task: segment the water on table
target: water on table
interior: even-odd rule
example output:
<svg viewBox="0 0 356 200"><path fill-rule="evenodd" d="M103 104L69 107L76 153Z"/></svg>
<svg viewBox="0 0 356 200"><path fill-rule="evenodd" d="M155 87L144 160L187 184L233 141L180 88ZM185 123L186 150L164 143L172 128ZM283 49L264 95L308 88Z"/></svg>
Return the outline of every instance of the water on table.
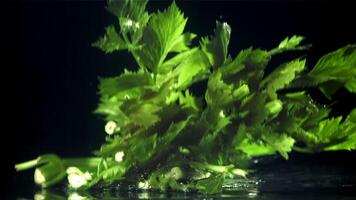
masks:
<svg viewBox="0 0 356 200"><path fill-rule="evenodd" d="M20 184L23 188L19 188L15 195L15 199L22 200L28 199L43 200L65 200L63 199L76 200L107 199L204 199L208 200L212 199L263 200L350 200L356 200L356 171L355 152L329 152L325 153L313 155L292 154L287 162L278 156L265 157L253 160L253 167L254 173L249 180L228 180L225 185L223 194L209 195L195 193L169 192L164 193L153 191L145 191L133 189L125 190L119 190L117 187L87 191L70 191L64 186L59 186L45 190L37 189L33 189L33 184L28 181Z"/></svg>

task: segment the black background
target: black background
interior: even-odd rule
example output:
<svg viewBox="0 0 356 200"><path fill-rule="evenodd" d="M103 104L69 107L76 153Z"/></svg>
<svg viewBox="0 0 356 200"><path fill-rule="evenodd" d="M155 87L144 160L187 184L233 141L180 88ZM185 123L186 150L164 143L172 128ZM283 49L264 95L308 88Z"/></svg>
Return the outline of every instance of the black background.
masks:
<svg viewBox="0 0 356 200"><path fill-rule="evenodd" d="M97 149L106 135L103 130L104 124L100 117L92 113L98 103L97 86L99 76L105 77L119 74L125 67L134 69L134 63L129 55L124 52L107 55L99 50L91 47L91 43L104 34L104 27L117 21L105 9L105 1L8 1L1 3L1 32L6 35L1 36L2 60L1 58L2 98L3 114L1 137L2 155L4 159L8 180L13 184L19 181L19 176L33 176L28 172L14 175L13 164L24 161L45 153L56 153L61 156L89 156L91 151ZM355 19L355 7L351 2L341 1L177 1L177 4L189 18L186 29L201 36L212 34L216 20L227 21L232 29L230 52L234 56L242 49L252 46L268 49L276 46L285 37L297 34L306 36L306 42L313 44L313 48L307 53L308 65L312 66L320 56L349 43L356 43ZM335 97L334 114L344 114L355 106L356 97L342 90ZM171 1L152 1L147 5L150 11L167 7ZM322 102L331 103L321 97Z"/></svg>

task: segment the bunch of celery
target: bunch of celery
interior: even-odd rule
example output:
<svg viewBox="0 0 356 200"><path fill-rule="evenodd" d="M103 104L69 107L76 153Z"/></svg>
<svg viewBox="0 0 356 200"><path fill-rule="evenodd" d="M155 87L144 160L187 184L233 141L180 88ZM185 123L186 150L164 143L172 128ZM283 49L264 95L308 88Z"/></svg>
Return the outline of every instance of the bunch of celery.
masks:
<svg viewBox="0 0 356 200"><path fill-rule="evenodd" d="M18 171L35 167L35 182L46 188L67 178L72 189L87 189L96 185L109 185L123 181L143 189L194 191L209 193L216 193L221 191L225 181L231 178L248 178L248 162L252 157L269 155L278 153L288 160L288 153L293 150L301 152L313 152L356 149L356 108L346 117L329 118L330 108L320 105L312 99L306 88L317 87L329 98L339 89L344 87L351 93L356 93L356 45L348 45L321 57L315 66L307 70L305 58L299 58L280 64L270 73L266 74L265 69L272 57L287 51L306 51L311 45L300 45L304 37L298 36L286 37L276 48L269 50L250 48L240 51L236 57L229 56L228 49L231 30L226 22L216 22L214 36L200 38L199 46L191 46L191 41L197 38L196 34L184 31L187 20L174 2L165 10L149 14L145 9L148 0L123 0L119 1L109 1L107 9L117 18L120 27L108 26L105 35L92 45L108 53L125 50L131 54L137 63L137 71L127 71L115 77L99 79L100 104L95 112L104 116L107 123L105 127L106 141L92 158L62 159L55 155L44 155L32 161L16 165ZM204 96L192 94L189 89L196 84L206 84Z"/></svg>

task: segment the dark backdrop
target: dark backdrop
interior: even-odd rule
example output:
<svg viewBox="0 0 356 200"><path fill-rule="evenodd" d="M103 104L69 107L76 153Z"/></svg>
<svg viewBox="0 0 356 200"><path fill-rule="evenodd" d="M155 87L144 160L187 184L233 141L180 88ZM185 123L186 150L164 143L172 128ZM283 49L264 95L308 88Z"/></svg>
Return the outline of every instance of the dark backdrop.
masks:
<svg viewBox="0 0 356 200"><path fill-rule="evenodd" d="M111 76L120 73L125 67L134 68L133 60L124 52L106 55L97 49L91 47L91 43L104 34L104 27L115 22L115 18L104 10L105 1L11 1L1 3L1 32L6 34L1 37L2 43L1 77L3 82L2 99L5 120L1 135L2 151L8 174L12 184L18 182L18 176L32 176L32 172L14 175L13 167L14 163L31 159L43 153L56 153L62 156L88 156L92 150L97 149L105 136L103 129L104 123L99 116L92 114L98 102L97 87L99 76ZM186 29L201 36L211 34L215 25L215 20L227 21L232 27L230 50L234 57L239 50L250 47L273 48L285 37L297 34L306 36L306 42L314 44L308 54L309 66L313 65L321 55L336 49L348 43L356 43L355 18L355 6L345 1L181 1L177 0L177 4L189 18ZM356 98L342 90L336 95L335 114L344 114L353 107L350 99ZM147 6L150 11L168 6L170 1L151 1ZM321 98L321 101L328 103L325 99Z"/></svg>

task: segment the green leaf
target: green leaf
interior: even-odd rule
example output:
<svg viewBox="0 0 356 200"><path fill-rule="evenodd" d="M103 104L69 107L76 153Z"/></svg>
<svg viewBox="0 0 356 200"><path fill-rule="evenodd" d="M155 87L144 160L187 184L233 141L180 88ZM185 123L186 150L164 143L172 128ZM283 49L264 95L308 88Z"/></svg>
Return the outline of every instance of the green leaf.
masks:
<svg viewBox="0 0 356 200"><path fill-rule="evenodd" d="M300 126L304 128L310 129L311 127L318 126L318 123L322 120L326 118L327 118L331 111L331 109L325 108L311 109L310 106L304 106L306 107L302 110L306 110L309 111L304 113L308 113L307 116L303 116L302 119ZM304 112L298 111L302 113ZM304 105L299 105L302 106Z"/></svg>
<svg viewBox="0 0 356 200"><path fill-rule="evenodd" d="M251 46L250 48L240 51L236 58L235 59L232 63L238 64L240 63L244 65L247 70L262 69L266 66L270 59L270 56L267 51L259 49L253 49Z"/></svg>
<svg viewBox="0 0 356 200"><path fill-rule="evenodd" d="M263 94L259 92L254 92L242 100L241 105L241 107L239 113L239 117L241 117L247 125L252 126L252 127L257 125L261 123L266 120L266 118L268 115L265 105L267 97Z"/></svg>
<svg viewBox="0 0 356 200"><path fill-rule="evenodd" d="M146 6L148 2L148 0L109 0L107 10L117 17L117 18L126 17L124 18L129 18L135 21L139 21L142 16L144 15Z"/></svg>
<svg viewBox="0 0 356 200"><path fill-rule="evenodd" d="M256 69L264 69L270 59L270 56L267 51L260 49L253 49L251 46L250 48L240 51L239 53L233 62L234 63L239 63L243 64L246 68L253 68L249 70Z"/></svg>
<svg viewBox="0 0 356 200"><path fill-rule="evenodd" d="M141 44L142 48L136 52L144 62L147 68L154 72L158 71L160 66L164 61L167 55L181 39L183 32L187 19L183 15L174 2L173 2L170 7L162 12L158 11L158 12L152 15L143 33Z"/></svg>
<svg viewBox="0 0 356 200"><path fill-rule="evenodd" d="M115 115L120 112L119 106L121 105L121 102L115 97L110 98L106 96L107 97L102 97L97 109L94 112L98 114L109 115Z"/></svg>
<svg viewBox="0 0 356 200"><path fill-rule="evenodd" d="M307 147L313 151L332 150L350 150L355 148L354 143L355 145L355 138L354 134L356 133L356 128L355 117L356 109L354 109L342 123L342 116L335 118L327 119L320 121L317 127L311 130L304 135L301 136L306 137L312 134L315 138L311 140L307 140Z"/></svg>
<svg viewBox="0 0 356 200"><path fill-rule="evenodd" d="M117 77L109 78L104 78L100 79L99 91L102 96L106 95L111 96L113 96L120 92L131 89L139 87L147 87L153 85L153 79L151 75L149 73L141 71L135 72L125 71L124 73Z"/></svg>
<svg viewBox="0 0 356 200"><path fill-rule="evenodd" d="M163 50L167 52L174 46L177 40L185 39L194 38L194 35L182 35L187 19L184 17L182 12L178 8L174 1L168 9L163 12L158 11L156 14L152 15L151 19L149 23L149 27L157 34L159 40L162 45Z"/></svg>
<svg viewBox="0 0 356 200"><path fill-rule="evenodd" d="M166 191L169 187L171 190L178 191L182 191L186 192L187 190L187 186L180 182L178 182L179 177L178 179L177 175L181 173L182 173L180 167L172 167L169 171L169 167L162 167L155 171L151 174L148 180L149 187L153 189L157 189L162 191Z"/></svg>
<svg viewBox="0 0 356 200"><path fill-rule="evenodd" d="M333 52L327 54L320 58L314 68L310 71L308 75L314 84L319 84L321 90L328 98L344 85L351 92L353 91L352 84L356 76L356 45L348 45ZM332 83L329 82L332 81Z"/></svg>
<svg viewBox="0 0 356 200"><path fill-rule="evenodd" d="M342 117L336 117L338 118L327 119L320 122L318 128L314 133L317 137L320 143L327 143L338 137L339 125L342 119Z"/></svg>
<svg viewBox="0 0 356 200"><path fill-rule="evenodd" d="M118 136L115 136L114 138L109 141L108 141L102 145L101 144L100 150L95 151L94 154L98 156L106 157L114 155L114 154L122 148L124 148L125 144L123 138Z"/></svg>
<svg viewBox="0 0 356 200"><path fill-rule="evenodd" d="M232 94L233 90L233 86L232 85L228 85L222 80L222 76L220 72L216 70L210 77L208 83L208 88L206 93L205 96L206 101L209 106L220 107L222 107L231 102L232 102L233 98Z"/></svg>
<svg viewBox="0 0 356 200"><path fill-rule="evenodd" d="M236 58L230 63L228 63L220 68L218 69L221 71L224 80L229 83L233 83L237 81L241 82L242 81L249 86L250 91L256 90L259 86L260 82L264 75L264 70L271 58L270 54L267 51L259 49L254 49L250 48L245 50L240 51Z"/></svg>
<svg viewBox="0 0 356 200"><path fill-rule="evenodd" d="M175 40L175 41L172 48L171 49L172 52L181 52L186 51L190 49L189 46L190 46L193 39L197 37L197 35L193 33L185 33Z"/></svg>
<svg viewBox="0 0 356 200"><path fill-rule="evenodd" d="M265 88L266 88L266 91L272 99L276 99L278 97L277 96L276 92L281 89L285 88L294 79L296 75L297 74L304 70L305 66L305 60L300 60L299 59L286 63L283 65L276 69L270 74L260 83L260 87Z"/></svg>
<svg viewBox="0 0 356 200"><path fill-rule="evenodd" d="M320 82L330 80L348 80L356 76L356 45L348 45L335 51L327 54L320 58L315 67L311 70L309 74L310 76L318 78Z"/></svg>
<svg viewBox="0 0 356 200"><path fill-rule="evenodd" d="M193 53L188 57L181 63L180 63L172 73L174 74L172 75L178 75L178 80L177 87L181 89L184 89L189 86L200 78L208 73L208 62L205 55L199 50L197 48L194 53Z"/></svg>
<svg viewBox="0 0 356 200"><path fill-rule="evenodd" d="M166 97L165 103L168 105L174 104L178 99L180 97L181 93L179 92L172 92L169 94L170 95Z"/></svg>
<svg viewBox="0 0 356 200"><path fill-rule="evenodd" d="M155 124L160 121L160 116L156 113L162 108L159 106L154 104L148 103L139 103L137 104L129 105L124 111L127 115L131 122L138 126L145 128L147 128Z"/></svg>
<svg viewBox="0 0 356 200"><path fill-rule="evenodd" d="M248 155L248 156L255 157L261 156L270 155L274 154L276 150L271 146L264 144L261 142L252 142L251 139L247 138L245 138L239 145L235 147L237 149L242 151Z"/></svg>
<svg viewBox="0 0 356 200"><path fill-rule="evenodd" d="M305 38L302 36L295 35L291 37L292 38L286 37L278 46L278 48L283 49L289 49L297 47Z"/></svg>
<svg viewBox="0 0 356 200"><path fill-rule="evenodd" d="M290 134L294 136L296 134L304 134L306 132L301 130L301 128L307 131L314 128L318 126L319 122L327 117L330 113L330 109L326 108L316 105L312 98L304 91L297 92L287 93L280 96L280 99L283 103L283 109L276 118L271 121L278 131ZM311 134L307 134L308 141L312 140L316 137Z"/></svg>
<svg viewBox="0 0 356 200"><path fill-rule="evenodd" d="M200 192L208 194L215 194L221 192L223 188L222 188L224 181L224 176L220 174L216 174L204 179L197 181L196 186L196 187Z"/></svg>
<svg viewBox="0 0 356 200"><path fill-rule="evenodd" d="M227 125L231 124L230 118L228 117L223 116L219 116L214 122L210 121L210 126L211 132L208 132L210 133L204 135L199 144L199 145L201 148L202 149L207 149L205 150L212 149L213 146L216 145L216 141L218 136L222 133L222 131ZM220 111L220 114L224 112L222 111Z"/></svg>
<svg viewBox="0 0 356 200"><path fill-rule="evenodd" d="M352 93L356 93L356 77L352 78L345 83L345 87L348 91Z"/></svg>
<svg viewBox="0 0 356 200"><path fill-rule="evenodd" d="M191 121L191 117L189 117L186 119L176 123L172 123L169 127L164 135L160 140L160 142L159 146L166 146L170 144L181 132L188 124Z"/></svg>
<svg viewBox="0 0 356 200"><path fill-rule="evenodd" d="M91 187L99 182L105 186L111 184L115 181L117 181L123 178L123 176L126 172L131 166L126 166L124 162L119 163L113 159L109 157L110 158L103 158L101 162L98 165L98 169L96 175L92 181L91 181L87 187L87 189Z"/></svg>
<svg viewBox="0 0 356 200"><path fill-rule="evenodd" d="M120 165L116 165L107 169L100 173L98 177L100 178L107 183L111 183L119 179L124 175L125 171L126 171L124 167Z"/></svg>
<svg viewBox="0 0 356 200"><path fill-rule="evenodd" d="M292 151L292 147L294 146L295 140L291 137L285 134L271 133L267 133L262 136L264 141L268 142L266 143L268 144L281 154L285 159L288 159L288 153Z"/></svg>
<svg viewBox="0 0 356 200"><path fill-rule="evenodd" d="M310 72L297 78L291 85L291 86L295 88L306 87L318 87L321 91L330 101L333 94L344 86L348 90L354 94L353 86L354 80L356 76L356 45L351 44L343 47L335 51L329 53L320 58L318 62Z"/></svg>
<svg viewBox="0 0 356 200"><path fill-rule="evenodd" d="M119 21L121 31L122 35L127 43L129 50L138 48L137 43L141 40L144 28L145 28L150 16L145 10L148 0L109 0L107 10L117 17ZM130 38L126 37L128 32L130 34Z"/></svg>
<svg viewBox="0 0 356 200"><path fill-rule="evenodd" d="M126 43L122 38L115 30L114 26L110 26L106 27L106 34L97 41L91 45L94 47L96 47L100 49L106 53L111 53L118 50L122 50L127 49L127 47Z"/></svg>
<svg viewBox="0 0 356 200"><path fill-rule="evenodd" d="M197 102L194 96L192 96L189 92L189 90L186 90L184 96L181 92L179 95L179 100L180 106L181 104L183 108L191 108L195 110L195 111L199 111L198 103Z"/></svg>
<svg viewBox="0 0 356 200"><path fill-rule="evenodd" d="M134 137L133 137L129 140L127 145L128 149L126 154L129 158L130 159L134 159L129 161L135 163L136 162L143 163L147 161L155 154L157 146L157 134L155 134L148 137L143 137L142 135L138 135Z"/></svg>
<svg viewBox="0 0 356 200"><path fill-rule="evenodd" d="M201 43L202 49L207 55L212 66L216 67L215 68L220 66L224 64L228 54L228 46L230 38L231 30L230 26L225 22L222 23L217 21L216 24L215 34L211 39L205 38L204 37Z"/></svg>
<svg viewBox="0 0 356 200"><path fill-rule="evenodd" d="M271 50L270 53L272 55L285 52L285 51L289 51L304 50L308 49L312 46L310 45L300 45L301 42L305 39L303 36L295 35L291 37L286 37L278 46L278 47Z"/></svg>
<svg viewBox="0 0 356 200"><path fill-rule="evenodd" d="M347 117L345 121L347 121L351 123L356 123L356 108L354 108Z"/></svg>
<svg viewBox="0 0 356 200"><path fill-rule="evenodd" d="M191 57L192 55L196 54L197 48L194 48L187 51L182 52L176 55L172 58L165 61L160 67L158 73L165 74L167 74L172 71L173 68L177 66L181 63L185 61L186 59Z"/></svg>
<svg viewBox="0 0 356 200"><path fill-rule="evenodd" d="M236 89L233 91L233 96L235 99L240 101L241 100L246 97L246 96L250 94L250 92L249 88L247 84L241 84L241 86L240 86Z"/></svg>
<svg viewBox="0 0 356 200"><path fill-rule="evenodd" d="M94 111L94 113L104 115L106 115L106 121L115 121L119 128L120 127L124 126L127 123L129 122L129 118L126 115L120 108L120 107L122 104L122 100L120 100L116 97L115 96L110 98L105 96L101 98L98 108Z"/></svg>
<svg viewBox="0 0 356 200"><path fill-rule="evenodd" d="M338 137L346 136L342 140L337 143L332 145L325 148L325 150L329 151L342 150L356 150L356 109L353 109L339 128L339 132L337 133Z"/></svg>
<svg viewBox="0 0 356 200"><path fill-rule="evenodd" d="M266 103L265 107L268 113L273 116L274 115L278 115L278 113L282 110L283 106L283 104L280 100L276 99Z"/></svg>
<svg viewBox="0 0 356 200"><path fill-rule="evenodd" d="M347 150L351 151L352 150L356 150L356 132L353 134L348 136L348 137L345 141L335 145L330 146L325 148L326 151L332 151Z"/></svg>

